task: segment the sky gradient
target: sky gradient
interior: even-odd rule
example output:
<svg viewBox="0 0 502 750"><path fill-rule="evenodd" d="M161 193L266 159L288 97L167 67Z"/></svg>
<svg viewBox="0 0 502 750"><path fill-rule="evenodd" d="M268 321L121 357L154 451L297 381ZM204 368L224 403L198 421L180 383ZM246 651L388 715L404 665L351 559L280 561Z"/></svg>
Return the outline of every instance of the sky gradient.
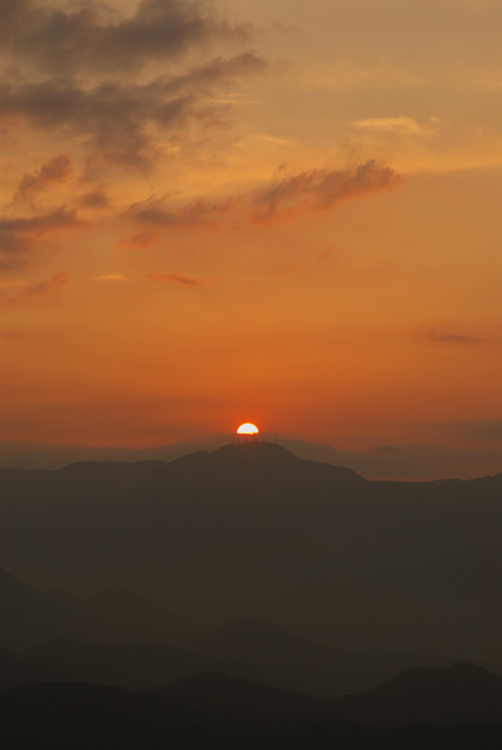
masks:
<svg viewBox="0 0 502 750"><path fill-rule="evenodd" d="M231 3L197 3L174 0L58 3L0 0L0 259L2 440L148 448L180 441L211 439L249 420L266 431L348 450L368 451L381 446L486 454L486 472L502 471L502 219L502 80L500 46L502 4L495 0L325 0L235 0Z"/></svg>

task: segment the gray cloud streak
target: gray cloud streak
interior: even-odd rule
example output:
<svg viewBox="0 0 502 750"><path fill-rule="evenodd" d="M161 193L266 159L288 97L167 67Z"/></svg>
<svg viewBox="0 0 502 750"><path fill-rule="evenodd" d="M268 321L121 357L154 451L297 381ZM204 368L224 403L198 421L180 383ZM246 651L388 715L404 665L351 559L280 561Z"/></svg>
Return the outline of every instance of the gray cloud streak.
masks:
<svg viewBox="0 0 502 750"><path fill-rule="evenodd" d="M210 123L223 111L222 105L204 102L204 99L214 86L228 85L238 77L263 73L268 67L266 61L250 51L229 59L216 58L205 65L191 70L182 76L160 78L145 85L109 82L90 88L75 84L61 84L50 81L17 85L6 83L0 86L0 121L7 123L20 119L29 125L45 129L63 128L75 134L86 136L95 155L122 163L146 167L158 153L147 130L149 125L155 125L167 130L178 128L189 120Z"/></svg>
<svg viewBox="0 0 502 750"><path fill-rule="evenodd" d="M342 201L395 187L402 179L396 172L373 161L369 161L353 170L328 170L315 169L276 181L256 191L239 195L217 203L206 202L202 199L176 209L171 209L165 197L132 205L128 215L138 221L152 226L187 227L210 225L225 215L229 215L259 224L275 221L286 222L310 213L331 210Z"/></svg>
<svg viewBox="0 0 502 750"><path fill-rule="evenodd" d="M59 231L74 228L81 225L74 211L67 210L66 207L59 207L51 212L30 218L10 218L0 217L0 268L7 268L19 264L20 256L32 250L35 242L43 235L53 231Z"/></svg>
<svg viewBox="0 0 502 750"><path fill-rule="evenodd" d="M0 39L5 53L36 65L38 70L62 78L73 76L85 70L93 72L134 72L150 61L172 59L186 53L191 47L222 39L243 43L251 37L250 24L236 24L204 14L200 3L189 0L143 0L132 17L119 19L103 5L89 1L79 10L66 10L31 0L0 0Z"/></svg>
<svg viewBox="0 0 502 750"><path fill-rule="evenodd" d="M33 198L36 194L44 191L46 187L52 184L65 182L70 177L72 164L71 159L65 155L58 155L42 166L38 172L34 173L25 174L19 184L13 201Z"/></svg>

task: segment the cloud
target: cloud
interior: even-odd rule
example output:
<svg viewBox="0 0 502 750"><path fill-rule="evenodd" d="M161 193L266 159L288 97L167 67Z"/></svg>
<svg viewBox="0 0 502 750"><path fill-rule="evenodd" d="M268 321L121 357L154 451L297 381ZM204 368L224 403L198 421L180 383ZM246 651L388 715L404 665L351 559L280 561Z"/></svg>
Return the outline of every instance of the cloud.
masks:
<svg viewBox="0 0 502 750"><path fill-rule="evenodd" d="M176 284L193 287L200 286L204 283L202 280L183 276L177 272L167 274L165 273L151 273L147 274L146 279L150 281L164 283Z"/></svg>
<svg viewBox="0 0 502 750"><path fill-rule="evenodd" d="M14 197L14 202L26 199L32 199L37 194L45 190L46 187L55 183L64 183L69 179L72 169L72 160L66 155L62 154L54 157L40 168L38 172L25 174L19 184Z"/></svg>
<svg viewBox="0 0 502 750"><path fill-rule="evenodd" d="M330 257L339 252L339 248L337 244L329 246L328 246L319 256L321 260L326 260L330 258Z"/></svg>
<svg viewBox="0 0 502 750"><path fill-rule="evenodd" d="M126 281L127 277L124 276L120 273L112 273L108 274L104 274L93 278L98 281Z"/></svg>
<svg viewBox="0 0 502 750"><path fill-rule="evenodd" d="M372 160L352 170L336 170L314 169L278 181L270 187L257 192L252 199L254 219L259 222L286 221L299 215L312 214L330 210L343 201L394 187L402 180L392 169L381 166Z"/></svg>
<svg viewBox="0 0 502 750"><path fill-rule="evenodd" d="M143 232L137 233L125 238L121 238L116 244L117 247L130 247L143 249L151 246L155 243L160 234L150 231Z"/></svg>
<svg viewBox="0 0 502 750"><path fill-rule="evenodd" d="M389 118L376 118L353 121L348 123L356 128L389 132L398 132L419 135L430 135L432 131L428 128L421 126L414 118L408 117L393 117Z"/></svg>
<svg viewBox="0 0 502 750"><path fill-rule="evenodd" d="M238 201L228 200L218 203L208 202L201 198L192 203L173 210L169 209L166 197L157 200L151 199L132 205L127 215L138 221L155 227L180 227L184 228L214 224L216 218L228 213L237 206Z"/></svg>
<svg viewBox="0 0 502 750"><path fill-rule="evenodd" d="M239 77L263 73L268 67L267 62L250 51L229 59L217 58L180 76L164 76L144 85L109 81L93 87L70 83L44 82L19 84L3 83L0 87L0 121L11 124L19 119L28 125L83 137L95 157L145 168L160 154L153 142L152 127L161 128L164 135L170 129L178 129L192 121L210 126L221 121L221 115L228 106L205 100L214 86L230 85Z"/></svg>
<svg viewBox="0 0 502 750"><path fill-rule="evenodd" d="M0 217L0 268L15 265L19 262L19 256L30 252L34 247L37 240L45 234L74 228L83 224L78 220L74 211L68 210L64 206L56 209L46 214L28 218L10 218Z"/></svg>
<svg viewBox="0 0 502 750"><path fill-rule="evenodd" d="M194 202L176 209L170 209L166 198L155 200L151 199L131 206L128 215L138 221L153 226L181 227L208 226L214 225L225 216L258 224L286 223L304 216L311 216L321 212L328 212L344 201L395 187L403 179L391 169L370 161L352 170L333 170L315 169L274 181L270 185L249 193L218 202L208 202L201 198Z"/></svg>
<svg viewBox="0 0 502 750"><path fill-rule="evenodd" d="M414 339L449 344L467 344L476 343L480 341L479 337L475 337L448 331L443 332L440 328L444 328L444 324L431 320L420 324L410 331L407 332L407 336Z"/></svg>
<svg viewBox="0 0 502 750"><path fill-rule="evenodd" d="M252 31L250 24L231 24L225 20L204 14L202 3L185 0L142 0L133 16L120 18L108 11L105 5L86 0L73 10L30 0L0 0L0 40L5 54L9 53L13 60L31 63L39 71L66 79L83 71L115 73L140 71L148 62L177 58L196 46L202 46L212 41L224 39L244 43L250 39Z"/></svg>
<svg viewBox="0 0 502 750"><path fill-rule="evenodd" d="M102 191L97 190L86 194L80 197L79 201L82 206L93 209L101 210L105 209L109 207L109 201L107 195Z"/></svg>
<svg viewBox="0 0 502 750"><path fill-rule="evenodd" d="M59 301L62 297L65 286L69 283L70 277L67 272L61 272L53 275L50 279L31 286L27 286L14 294L10 296L3 295L3 301L14 305L35 303L41 301Z"/></svg>

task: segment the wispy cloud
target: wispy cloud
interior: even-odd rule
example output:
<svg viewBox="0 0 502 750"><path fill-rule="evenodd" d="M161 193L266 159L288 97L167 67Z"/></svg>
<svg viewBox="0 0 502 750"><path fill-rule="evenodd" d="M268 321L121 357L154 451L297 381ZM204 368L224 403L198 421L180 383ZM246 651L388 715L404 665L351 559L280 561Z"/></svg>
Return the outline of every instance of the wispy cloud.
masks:
<svg viewBox="0 0 502 750"><path fill-rule="evenodd" d="M58 301L63 297L64 289L70 281L70 277L68 273L63 271L55 274L49 279L34 285L27 286L21 289L12 295L4 294L2 297L4 302L11 305L22 305L40 302L41 301Z"/></svg>
<svg viewBox="0 0 502 750"><path fill-rule="evenodd" d="M124 238L119 239L115 246L119 247L130 247L142 249L152 246L159 237L158 233L151 231L146 231L144 232L140 232Z"/></svg>
<svg viewBox="0 0 502 750"><path fill-rule="evenodd" d="M147 274L146 279L153 282L173 284L192 287L201 286L204 282L203 280L184 276L177 272L170 273L151 273Z"/></svg>
<svg viewBox="0 0 502 750"><path fill-rule="evenodd" d="M421 323L414 328L408 331L406 335L411 338L419 340L448 344L468 344L477 343L483 340L478 337L452 331L448 329L446 324L433 320Z"/></svg>
<svg viewBox="0 0 502 750"><path fill-rule="evenodd" d="M25 174L18 185L13 202L27 199L32 200L38 193L43 192L49 185L66 182L70 178L72 170L72 162L69 156L63 154L54 157L41 167L39 171L32 173Z"/></svg>
<svg viewBox="0 0 502 750"><path fill-rule="evenodd" d="M24 217L14 218L0 217L0 267L8 267L18 265L20 261L20 257L33 249L37 241L46 234L70 229L83 225L77 218L75 211L67 209L67 207L61 206L48 213L28 218Z"/></svg>
<svg viewBox="0 0 502 750"><path fill-rule="evenodd" d="M414 118L408 117L391 117L387 118L374 118L352 121L348 124L360 129L390 132L398 132L419 135L430 135L433 131L429 128L418 123Z"/></svg>
<svg viewBox="0 0 502 750"><path fill-rule="evenodd" d="M257 222L288 221L301 215L312 214L331 210L343 201L395 187L402 179L392 170L371 160L354 169L348 170L335 170L315 169L278 180L270 186L259 191L252 197L252 205L253 217Z"/></svg>
<svg viewBox="0 0 502 750"><path fill-rule="evenodd" d="M129 280L123 274L119 273L111 273L105 274L99 276L93 277L94 280L101 281L124 281Z"/></svg>
<svg viewBox="0 0 502 750"><path fill-rule="evenodd" d="M91 192L90 192L83 195L79 198L79 202L83 207L98 210L103 210L109 207L109 201L108 197L104 191L100 190L96 190Z"/></svg>
<svg viewBox="0 0 502 750"><path fill-rule="evenodd" d="M259 225L290 222L299 218L333 210L336 206L345 201L396 187L403 180L395 171L372 160L354 169L348 170L336 170L314 169L276 180L256 190L217 202L210 202L201 198L190 204L176 208L170 208L168 198L151 199L132 205L127 216L153 227L173 227L216 226L224 218L229 216L238 222L249 222Z"/></svg>

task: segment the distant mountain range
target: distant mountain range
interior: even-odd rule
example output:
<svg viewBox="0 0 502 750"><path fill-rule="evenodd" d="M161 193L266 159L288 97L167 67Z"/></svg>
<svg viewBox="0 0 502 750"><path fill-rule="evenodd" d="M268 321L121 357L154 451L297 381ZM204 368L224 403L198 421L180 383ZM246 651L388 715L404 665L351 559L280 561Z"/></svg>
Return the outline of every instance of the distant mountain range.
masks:
<svg viewBox="0 0 502 750"><path fill-rule="evenodd" d="M60 591L40 592L16 579L5 571L0 569L0 644L15 649L23 650L49 639L66 638L112 645L131 645L154 644L185 645L196 640L200 634L185 621L126 589L119 586L110 587L82 600Z"/></svg>
<svg viewBox="0 0 502 750"><path fill-rule="evenodd" d="M346 651L314 642L271 623L251 618L225 623L204 636L179 619L131 592L119 587L106 589L84 601L56 592L43 595L0 570L0 689L52 680L106 684L135 690L149 688L176 678L200 672L220 672L287 690L302 691L318 698L330 698L371 688L408 669L415 667L441 667L455 664L456 660L447 657L406 654L391 654L381 657ZM484 664L492 673L502 675L502 666Z"/></svg>
<svg viewBox="0 0 502 750"><path fill-rule="evenodd" d="M227 445L213 452L199 451L167 463L160 461L129 463L78 463L56 471L0 470L0 564L49 593L39 594L26 586L14 593L8 580L0 581L0 604L13 596L18 603L0 620L0 643L22 649L52 637L127 645L146 643L187 646L222 622L251 616L278 623L313 640L355 652L435 653L502 664L501 624L502 620L502 475L467 481L451 480L421 483L369 482L349 469L300 459L277 444ZM123 589L139 592L143 602Z"/></svg>

